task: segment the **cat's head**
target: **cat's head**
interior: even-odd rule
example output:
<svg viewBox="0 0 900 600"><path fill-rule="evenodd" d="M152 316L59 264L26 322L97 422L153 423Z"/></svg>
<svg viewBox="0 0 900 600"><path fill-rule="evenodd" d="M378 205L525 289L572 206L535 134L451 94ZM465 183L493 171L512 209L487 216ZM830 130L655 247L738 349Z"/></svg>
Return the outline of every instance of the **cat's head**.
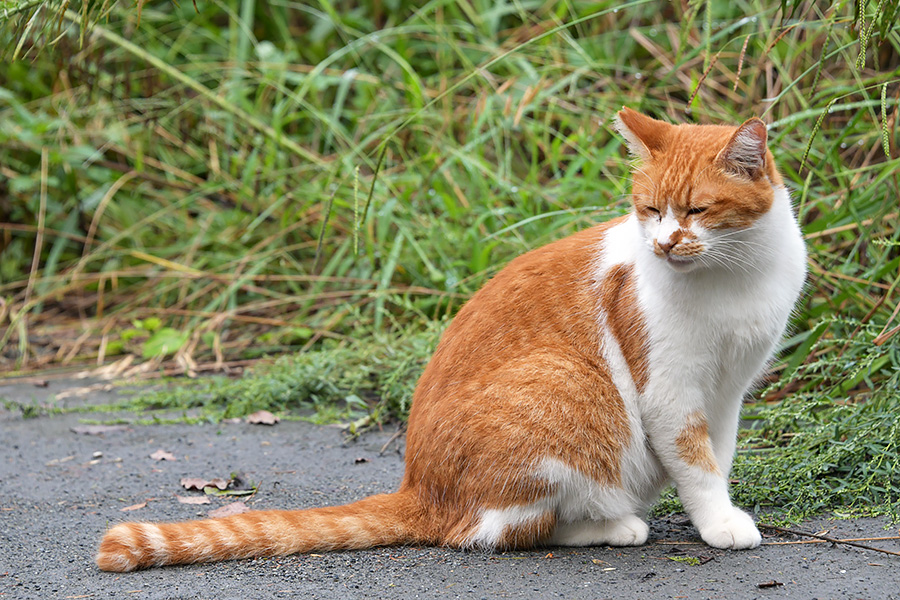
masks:
<svg viewBox="0 0 900 600"><path fill-rule="evenodd" d="M676 125L653 119L628 108L617 113L616 126L625 139L632 154L638 159L633 175L632 206L651 250L674 269L683 273L702 266L726 265L742 232L751 228L772 206L776 186L783 185L767 146L766 125L755 117L738 126Z"/></svg>

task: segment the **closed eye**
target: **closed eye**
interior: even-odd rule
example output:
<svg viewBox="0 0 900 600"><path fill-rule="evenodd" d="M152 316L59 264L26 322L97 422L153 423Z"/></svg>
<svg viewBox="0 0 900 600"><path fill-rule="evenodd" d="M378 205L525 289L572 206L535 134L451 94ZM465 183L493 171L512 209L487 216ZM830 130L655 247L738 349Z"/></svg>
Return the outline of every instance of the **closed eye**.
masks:
<svg viewBox="0 0 900 600"><path fill-rule="evenodd" d="M708 207L693 207L688 210L688 214L691 215L695 215L700 214L706 211Z"/></svg>
<svg viewBox="0 0 900 600"><path fill-rule="evenodd" d="M645 208L646 212L653 215L657 215L657 217L660 213L660 211L656 208L652 206L649 206Z"/></svg>

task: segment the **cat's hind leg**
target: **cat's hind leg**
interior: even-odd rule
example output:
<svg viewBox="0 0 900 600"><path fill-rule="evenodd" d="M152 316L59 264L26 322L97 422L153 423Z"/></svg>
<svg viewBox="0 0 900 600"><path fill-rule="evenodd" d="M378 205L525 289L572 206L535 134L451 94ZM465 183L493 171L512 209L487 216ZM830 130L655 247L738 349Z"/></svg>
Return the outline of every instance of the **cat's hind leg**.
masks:
<svg viewBox="0 0 900 600"><path fill-rule="evenodd" d="M527 549L546 545L556 527L556 515L539 504L509 507L504 509L490 509L483 512L475 527L464 538L458 545L465 548L493 551L501 551L519 549Z"/></svg>
<svg viewBox="0 0 900 600"><path fill-rule="evenodd" d="M629 515L619 519L597 521L593 520L584 520L558 524L553 534L548 541L549 545L582 547L587 546L638 546L646 543L649 532L649 527L646 522L634 515Z"/></svg>

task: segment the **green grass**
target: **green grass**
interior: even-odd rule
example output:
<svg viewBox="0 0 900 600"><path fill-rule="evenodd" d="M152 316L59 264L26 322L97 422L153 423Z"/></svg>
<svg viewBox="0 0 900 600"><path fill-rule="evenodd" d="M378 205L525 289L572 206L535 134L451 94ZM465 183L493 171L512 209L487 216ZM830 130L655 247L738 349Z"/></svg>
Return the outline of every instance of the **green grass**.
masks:
<svg viewBox="0 0 900 600"><path fill-rule="evenodd" d="M755 0L727 3L436 0L431 2L210 2L130 4L0 0L0 199L0 368L10 375L94 368L132 357L154 374L204 373L256 364L252 377L201 383L135 400L131 409L195 410L205 420L267 408L290 413L313 408L324 418L404 419L412 386L440 331L462 303L508 260L529 249L628 210L628 157L609 123L623 104L675 122L739 122L758 114L770 124L771 148L794 193L810 253L810 282L766 389L756 396L734 471L736 496L745 506L778 507L793 519L817 511L899 514L898 427L900 348L897 320L900 74L898 1L782 4Z"/></svg>

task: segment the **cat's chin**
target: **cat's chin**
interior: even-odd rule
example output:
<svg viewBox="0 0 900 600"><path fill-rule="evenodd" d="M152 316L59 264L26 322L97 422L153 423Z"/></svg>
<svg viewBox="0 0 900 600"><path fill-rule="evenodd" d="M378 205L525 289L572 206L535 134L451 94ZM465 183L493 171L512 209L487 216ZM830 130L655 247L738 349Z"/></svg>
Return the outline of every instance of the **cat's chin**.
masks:
<svg viewBox="0 0 900 600"><path fill-rule="evenodd" d="M675 255L667 255L664 260L669 266L671 268L677 272L684 273L694 270L699 265L699 261L695 259L677 256Z"/></svg>

